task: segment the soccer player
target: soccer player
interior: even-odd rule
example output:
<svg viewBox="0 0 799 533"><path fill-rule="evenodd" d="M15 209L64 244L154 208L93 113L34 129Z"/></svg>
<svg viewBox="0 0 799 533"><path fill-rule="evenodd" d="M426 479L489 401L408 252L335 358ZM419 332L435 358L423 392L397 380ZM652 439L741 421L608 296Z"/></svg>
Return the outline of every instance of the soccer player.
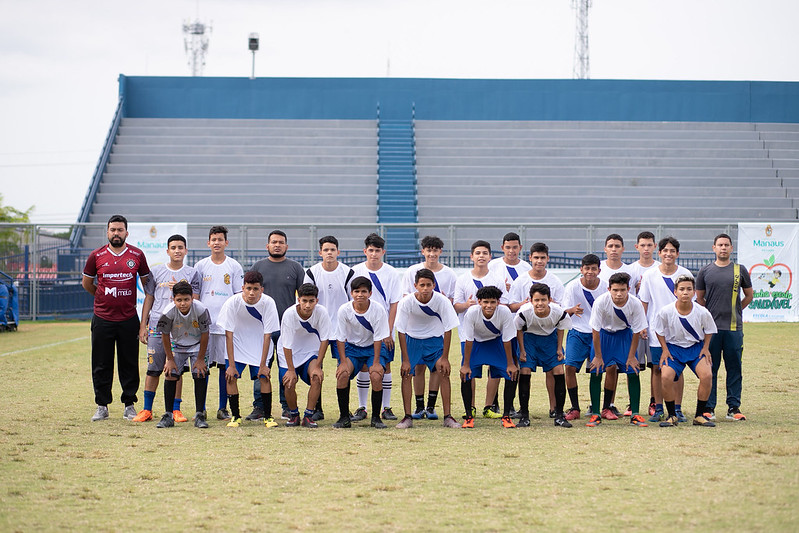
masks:
<svg viewBox="0 0 799 533"><path fill-rule="evenodd" d="M489 270L495 275L501 277L505 283L505 292L509 291L512 283L520 276L531 269L531 265L518 257L521 252L521 242L520 237L517 233L509 232L503 236L501 248L503 256L490 261L488 265Z"/></svg>
<svg viewBox="0 0 799 533"><path fill-rule="evenodd" d="M563 343L564 331L571 327L571 321L567 312L557 304L553 303L550 294L550 288L547 284L535 282L530 288L529 293L530 301L522 305L515 317L515 324L519 348L519 396L521 417L517 425L523 427L530 426L529 405L531 372L540 366L544 372L553 377L555 398L555 411L554 422L555 426L569 428L573 425L566 420L563 411L566 393L563 361L565 357L563 353Z"/></svg>
<svg viewBox="0 0 799 533"><path fill-rule="evenodd" d="M397 320L398 337L402 359L402 391L405 416L396 428L405 429L413 426L413 418L411 408L411 382L417 369L422 366L430 369L431 377L438 374L442 398L444 418L443 425L449 428L459 428L460 424L451 416L451 394L449 352L452 330L458 326L457 316L448 298L435 290L436 277L432 270L424 268L417 271L415 275L415 292L403 298L398 305ZM429 405L435 406L437 390L430 392L428 403L428 413L434 410Z"/></svg>
<svg viewBox="0 0 799 533"><path fill-rule="evenodd" d="M160 316L155 329L159 334L165 356L163 369L165 376L164 389L165 411L157 426L158 428L171 427L175 424L174 412L170 411L175 401L177 381L187 369L187 364L191 362L191 372L194 383L196 413L194 419L195 428L209 428L204 413L207 385L208 370L206 358L211 321L210 314L204 305L193 298L195 289L186 281L179 281L173 285L171 290L174 301L166 306Z"/></svg>
<svg viewBox="0 0 799 533"><path fill-rule="evenodd" d="M691 276L690 271L676 263L679 256L680 242L675 238L670 236L660 240L657 247L661 261L658 266L647 271L644 275L640 285L639 298L642 302L647 313L647 317L650 327L648 334L648 343L651 355L650 365L652 370L651 379L652 395L654 399L655 409L651 415L650 422L656 422L664 419L662 383L660 362L661 358L661 350L659 342L651 327L660 309L667 305L674 303L676 298L674 290L675 280L681 276ZM676 402L677 419L681 422L688 421L682 412L681 405L684 379L680 379L675 389L677 397Z"/></svg>
<svg viewBox="0 0 799 533"><path fill-rule="evenodd" d="M565 381L571 403L571 407L565 415L566 420L570 421L579 419L581 415L578 392L577 374L585 362L587 371L590 362L593 340L590 322L592 310L595 302L598 297L607 292L607 284L599 279L600 265L600 258L593 254L587 254L582 258L579 278L568 283L565 288L564 304L567 312L571 315L572 327L567 335L565 357Z"/></svg>
<svg viewBox="0 0 799 533"><path fill-rule="evenodd" d="M364 246L365 261L352 268L356 276L363 276L370 279L373 287L371 297L374 302L383 307L387 314L389 327L388 335L384 338L381 356L381 363L385 370L382 379L382 418L386 420L397 420L392 410L390 402L392 384L391 363L394 358L394 341L393 334L397 305L402 295L401 279L395 268L383 262L383 258L386 252L385 247L385 240L377 234L373 233L365 237ZM352 421L360 421L367 417L366 404L371 377L371 373L364 365L356 380L360 407L353 414ZM372 414L380 416L379 412Z"/></svg>
<svg viewBox="0 0 799 533"><path fill-rule="evenodd" d="M471 244L471 253L470 257L474 266L470 271L462 274L457 280L453 304L462 327L463 319L468 309L477 304L476 293L481 287L494 286L501 290L500 303L506 306L508 302L506 290L506 284L503 277L490 272L487 266L490 260L491 254L490 242L479 240ZM485 406L483 410L483 416L487 418L502 418L495 403L495 398L498 394L499 378L489 379L487 385ZM474 406L467 410L466 416L474 416ZM461 336L462 352L465 346L463 338ZM473 380L470 385L474 387Z"/></svg>
<svg viewBox="0 0 799 533"><path fill-rule="evenodd" d="M439 261L444 245L443 241L437 236L425 236L421 241L421 251L424 258L423 262L411 266L407 269L403 279L404 295L416 293L415 276L420 269L426 268L434 273L434 290L442 294L451 301L454 297L455 287L457 280L457 276L453 270ZM435 402L439 388L439 375L431 370L427 408L425 408L424 397L425 373L427 368L423 363L414 368L414 375L413 379L416 408L412 416L416 419L429 418L433 420L439 418L435 411Z"/></svg>
<svg viewBox="0 0 799 533"><path fill-rule="evenodd" d="M156 328L161 315L173 300L173 286L180 281L188 281L193 291L193 297L198 299L200 290L200 275L194 268L183 264L187 251L185 237L177 234L169 237L167 243L168 262L153 267L144 287L145 297L142 309L142 316L139 334L140 341L147 346L148 366L144 389L144 407L132 421L141 422L152 420L152 409L160 375L163 371L166 360L166 354L161 337ZM173 420L178 423L187 421L180 408L182 394L182 376L177 382L175 403L170 409L173 415Z"/></svg>
<svg viewBox="0 0 799 533"><path fill-rule="evenodd" d="M200 293L200 300L208 309L213 322L210 330L208 352L209 367L217 366L219 370L218 380L219 386L219 405L217 413L217 420L230 420L231 415L227 408L227 388L225 374L226 346L225 331L218 323L219 313L224 303L232 296L242 291L243 268L235 259L225 255L225 250L229 243L227 236L229 230L224 226L212 226L209 231L208 245L212 255L197 262L195 268L201 276Z"/></svg>
<svg viewBox="0 0 799 533"><path fill-rule="evenodd" d="M515 392L518 369L514 361L510 340L516 336L513 313L505 306L499 304L503 294L501 288L489 285L479 289L476 294L478 305L469 307L464 314L459 331L460 336L464 344L462 365L460 371L463 404L467 414L462 428L474 428L474 416L472 403L473 387L473 379L482 377L482 365L489 365L489 375L497 379L505 377L503 427L508 428L516 427L510 416L510 405Z"/></svg>
<svg viewBox="0 0 799 533"><path fill-rule="evenodd" d="M630 277L627 273L619 272L612 275L608 282L610 290L595 300L590 321L592 330L594 353L590 366L591 371L590 386L592 414L586 426L594 427L602 423L598 407L600 398L601 374L607 367L614 366L627 373L628 387L632 414L630 420L630 424L642 427L647 426L644 418L638 414L640 399L640 391L639 364L636 356L639 339L647 327L646 314L640 301L629 293Z"/></svg>
<svg viewBox="0 0 799 533"><path fill-rule="evenodd" d="M285 311L281 324L281 333L278 341L279 377L285 388L285 394L289 409L289 418L286 426L302 426L312 428L319 427L313 419L324 376L322 366L329 340L333 333L329 314L323 306L317 305L319 291L315 285L308 283L300 286L298 290L298 303ZM301 423L299 415L296 388L298 378L303 380L310 388L307 399L306 407Z"/></svg>
<svg viewBox="0 0 799 533"><path fill-rule="evenodd" d="M337 314L337 338L339 358L336 373L338 403L340 412L339 420L333 424L333 428L351 428L349 405L350 382L363 367L368 367L372 388L372 409L371 426L378 429L386 428L379 414L383 396L382 392L383 376L385 367L382 354L385 340L390 334L388 316L383 306L371 300L372 290L372 282L366 276L356 276L351 283L351 293L352 301L342 305Z"/></svg>
<svg viewBox="0 0 799 533"><path fill-rule="evenodd" d="M705 415L706 405L711 389L712 371L709 348L712 336L717 330L713 317L708 310L692 302L695 296L694 279L689 275L681 275L674 280L674 291L677 301L661 308L656 315L652 328L656 334L662 349L662 354L660 362L664 398L668 412L668 417L660 423L661 427L677 426L679 420L675 405L677 380L681 376L686 364L699 379L696 410L693 425L712 427L716 425Z"/></svg>

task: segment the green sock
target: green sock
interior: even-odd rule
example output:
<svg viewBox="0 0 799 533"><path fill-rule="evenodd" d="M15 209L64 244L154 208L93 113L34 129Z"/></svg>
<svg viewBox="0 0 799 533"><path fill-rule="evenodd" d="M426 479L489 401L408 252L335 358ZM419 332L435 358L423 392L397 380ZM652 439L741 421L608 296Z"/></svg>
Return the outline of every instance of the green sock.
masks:
<svg viewBox="0 0 799 533"><path fill-rule="evenodd" d="M589 388L591 400L591 406L593 414L599 415L600 411L600 400L602 388L602 374L596 374L592 372L590 376Z"/></svg>
<svg viewBox="0 0 799 533"><path fill-rule="evenodd" d="M633 374L627 374L628 384L628 389L630 400L630 407L633 415L639 414L640 397L641 387L639 374L631 373Z"/></svg>

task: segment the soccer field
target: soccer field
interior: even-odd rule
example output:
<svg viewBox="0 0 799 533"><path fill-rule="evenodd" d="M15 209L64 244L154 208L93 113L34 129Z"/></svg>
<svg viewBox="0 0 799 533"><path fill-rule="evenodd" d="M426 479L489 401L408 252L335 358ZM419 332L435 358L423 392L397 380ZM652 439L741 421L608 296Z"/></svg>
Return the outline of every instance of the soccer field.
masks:
<svg viewBox="0 0 799 533"><path fill-rule="evenodd" d="M533 427L505 431L497 420L477 419L475 430L447 430L438 422L420 421L411 430L373 430L363 421L351 430L331 430L337 414L332 364L327 364L323 396L327 418L317 430L280 427L268 430L258 423L231 429L211 417L209 430L197 430L189 422L170 429L156 429L154 421L138 425L121 419L122 404L111 404L109 421L90 422L94 409L90 371L88 322L22 323L19 332L0 335L0 445L1 449L0 531L62 530L121 531L200 529L214 531L315 530L416 531L455 530L638 530L795 531L799 526L799 431L794 409L799 395L799 370L794 360L799 333L797 324L746 324L743 407L747 422L726 421L723 415L724 385L722 369L718 427L635 428L624 419L594 427L555 428L547 415L548 404L541 374L534 376L531 402ZM684 403L686 414L693 414L697 379L688 373ZM392 401L395 413L402 414L397 362ZM184 413L193 412L193 388L188 380L184 392ZM580 401L587 406L588 378L580 375ZM463 414L458 386L454 390L453 415ZM217 388L212 379L208 405L215 411ZM154 404L157 421L164 401L160 387ZM621 379L617 404L626 405L626 387ZM643 396L648 397L649 372L642 374ZM459 362L459 351L453 350L453 369ZM483 384L478 384L478 402L484 397ZM299 386L301 406L307 389ZM121 390L115 381L114 396L117 401ZM142 346L142 384L145 358Z"/></svg>

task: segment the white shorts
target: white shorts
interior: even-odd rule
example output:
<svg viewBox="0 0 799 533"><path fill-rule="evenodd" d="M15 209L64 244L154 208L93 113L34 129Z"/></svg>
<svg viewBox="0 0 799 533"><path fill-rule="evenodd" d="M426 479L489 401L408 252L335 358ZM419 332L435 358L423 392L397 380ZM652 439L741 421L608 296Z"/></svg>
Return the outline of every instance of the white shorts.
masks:
<svg viewBox="0 0 799 533"><path fill-rule="evenodd" d="M208 345L206 353L206 359L210 368L216 365L224 368L226 357L226 338L225 334L210 334L209 336Z"/></svg>

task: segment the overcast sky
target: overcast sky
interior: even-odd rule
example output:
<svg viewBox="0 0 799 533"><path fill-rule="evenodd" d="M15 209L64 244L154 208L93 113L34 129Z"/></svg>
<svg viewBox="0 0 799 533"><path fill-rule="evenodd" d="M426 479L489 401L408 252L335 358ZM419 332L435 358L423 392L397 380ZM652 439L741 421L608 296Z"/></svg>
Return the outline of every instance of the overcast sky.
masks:
<svg viewBox="0 0 799 533"><path fill-rule="evenodd" d="M569 0L179 0L34 0L24 1L0 0L0 189L7 204L22 210L34 205L33 221L74 223L86 192L117 102L118 75L189 76L181 26L185 19L198 19L212 24L205 76L249 76L251 65L246 36L258 31L262 45L256 59L256 76L522 78L572 78L575 14ZM589 14L591 77L597 79L765 80L799 81L799 0L595 0Z"/></svg>

